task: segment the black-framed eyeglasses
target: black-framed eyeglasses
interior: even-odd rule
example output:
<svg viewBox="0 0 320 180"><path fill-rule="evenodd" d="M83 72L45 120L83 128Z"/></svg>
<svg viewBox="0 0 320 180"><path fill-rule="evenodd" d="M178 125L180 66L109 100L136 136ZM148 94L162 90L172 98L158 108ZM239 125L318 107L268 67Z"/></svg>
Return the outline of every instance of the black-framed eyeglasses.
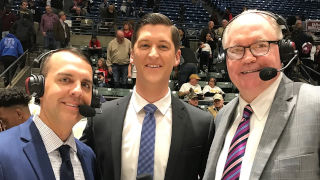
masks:
<svg viewBox="0 0 320 180"><path fill-rule="evenodd" d="M278 44L280 42L278 41L260 41L247 46L239 46L239 45L227 48L224 50L229 60L238 60L244 57L246 47L247 49L248 47L253 56L261 56L265 55L269 52L270 48L270 43Z"/></svg>

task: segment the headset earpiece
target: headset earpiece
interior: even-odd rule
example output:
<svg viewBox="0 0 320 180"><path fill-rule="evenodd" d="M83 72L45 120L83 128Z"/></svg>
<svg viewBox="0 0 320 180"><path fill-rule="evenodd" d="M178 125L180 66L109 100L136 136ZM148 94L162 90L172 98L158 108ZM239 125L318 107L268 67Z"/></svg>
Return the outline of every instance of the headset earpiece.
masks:
<svg viewBox="0 0 320 180"><path fill-rule="evenodd" d="M45 79L43 75L37 75L31 74L31 76L26 79L25 83L25 87L27 94L31 95L37 98L39 98L43 96L44 92Z"/></svg>
<svg viewBox="0 0 320 180"><path fill-rule="evenodd" d="M282 39L281 41L280 39L278 46L279 46L279 50L280 58L282 62L282 63L286 64L287 63L292 59L295 54L294 49L294 44L291 40L287 39Z"/></svg>

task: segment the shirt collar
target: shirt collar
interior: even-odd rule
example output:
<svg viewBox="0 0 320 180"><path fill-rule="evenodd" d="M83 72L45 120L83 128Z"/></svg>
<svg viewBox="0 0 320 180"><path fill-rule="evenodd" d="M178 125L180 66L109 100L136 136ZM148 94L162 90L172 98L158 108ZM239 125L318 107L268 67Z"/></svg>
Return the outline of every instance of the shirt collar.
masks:
<svg viewBox="0 0 320 180"><path fill-rule="evenodd" d="M161 113L161 114L165 115L171 104L171 92L169 88L168 87L168 91L166 95L159 100L153 103L158 109ZM134 86L132 97L133 102L133 106L136 112L140 112L149 102L142 97L138 94L135 87Z"/></svg>
<svg viewBox="0 0 320 180"><path fill-rule="evenodd" d="M73 131L64 143L55 133L54 133L52 129L51 129L42 121L38 115L34 115L33 121L38 129L41 136L46 149L47 153L50 153L59 148L60 146L65 145L69 145L74 152L77 153L77 149L76 144L74 138Z"/></svg>
<svg viewBox="0 0 320 180"><path fill-rule="evenodd" d="M255 98L250 104L251 107L258 120L262 120L263 117L265 117L267 112L269 112L270 109L275 95L281 81L283 75L284 74L280 73L279 77L266 89ZM243 110L246 105L250 103L247 102L239 96L239 106L238 113L239 111L242 118L242 116Z"/></svg>

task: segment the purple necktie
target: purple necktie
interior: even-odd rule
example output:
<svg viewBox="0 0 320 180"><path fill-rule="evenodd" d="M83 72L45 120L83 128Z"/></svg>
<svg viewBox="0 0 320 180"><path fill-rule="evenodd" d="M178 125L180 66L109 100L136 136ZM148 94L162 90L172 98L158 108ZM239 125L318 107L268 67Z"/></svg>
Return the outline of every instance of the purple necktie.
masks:
<svg viewBox="0 0 320 180"><path fill-rule="evenodd" d="M239 179L242 161L242 159L245 153L247 141L250 131L250 116L252 115L253 111L250 105L248 105L250 104L246 105L243 112L243 116L238 127L236 132L231 142L230 148L229 149L227 158L222 177L222 180L234 180Z"/></svg>

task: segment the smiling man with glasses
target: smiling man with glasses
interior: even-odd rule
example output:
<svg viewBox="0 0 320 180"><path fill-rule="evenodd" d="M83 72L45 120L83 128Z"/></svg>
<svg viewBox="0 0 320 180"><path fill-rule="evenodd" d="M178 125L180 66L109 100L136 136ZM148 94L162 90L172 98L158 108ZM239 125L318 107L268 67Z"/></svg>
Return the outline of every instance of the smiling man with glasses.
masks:
<svg viewBox="0 0 320 180"><path fill-rule="evenodd" d="M239 90L239 97L235 98L220 110L215 119L217 131L211 147L204 176L204 180L248 179L253 180L264 179L268 180L293 179L320 179L320 139L320 97L319 93L320 88L306 84L292 82L281 72L277 72L275 77L265 81L259 78L259 71L265 68L281 69L282 63L286 61L285 57L288 53L285 48L293 48L285 45L280 25L285 24L285 20L278 15L266 11L248 10L231 20L224 31L222 43L226 57L226 62L230 79Z"/></svg>

